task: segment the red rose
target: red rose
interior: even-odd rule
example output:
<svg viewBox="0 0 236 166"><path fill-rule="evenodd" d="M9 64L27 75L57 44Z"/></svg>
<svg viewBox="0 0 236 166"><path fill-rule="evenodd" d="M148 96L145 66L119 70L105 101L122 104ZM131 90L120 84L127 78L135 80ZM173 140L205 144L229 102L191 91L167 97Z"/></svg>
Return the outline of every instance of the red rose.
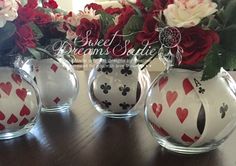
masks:
<svg viewBox="0 0 236 166"><path fill-rule="evenodd" d="M196 64L201 61L203 60L210 50L213 44L218 43L220 39L217 33L213 31L209 30L203 30L202 28L198 27L194 27L185 29L184 28L180 29L182 35L182 39L180 45L183 49L184 51L183 55L182 64L191 65Z"/></svg>
<svg viewBox="0 0 236 166"><path fill-rule="evenodd" d="M146 41L145 44L148 40L150 44L151 43L152 43L158 40L158 34L160 34L156 31L157 25L157 20L155 20L153 14L148 14L144 17L145 21L144 19L143 29L137 34L136 38L136 42L139 44L143 44L144 41Z"/></svg>
<svg viewBox="0 0 236 166"><path fill-rule="evenodd" d="M154 2L154 9L152 10L157 10L158 11L166 9L169 4L173 4L174 2L174 0L154 0L153 4Z"/></svg>
<svg viewBox="0 0 236 166"><path fill-rule="evenodd" d="M80 37L85 43L87 38L88 40L93 42L94 43L99 39L101 30L101 25L99 21L94 19L92 20L91 21L85 18L84 18L80 20L80 23L76 30L76 33L78 37Z"/></svg>
<svg viewBox="0 0 236 166"><path fill-rule="evenodd" d="M38 5L38 0L28 0L26 5L24 6L28 8L35 9Z"/></svg>
<svg viewBox="0 0 236 166"><path fill-rule="evenodd" d="M48 2L43 2L43 7L46 8L57 9L58 7L58 6L57 2L53 0L49 0Z"/></svg>
<svg viewBox="0 0 236 166"><path fill-rule="evenodd" d="M26 7L19 6L18 13L17 23L22 24L27 23L33 21L35 17L34 10L34 9Z"/></svg>
<svg viewBox="0 0 236 166"><path fill-rule="evenodd" d="M121 29L122 28L127 24L129 20L134 14L135 13L133 8L130 6L125 6L127 7L123 7L125 8L123 9L121 14L120 15L118 19L118 23L120 27L121 25Z"/></svg>
<svg viewBox="0 0 236 166"><path fill-rule="evenodd" d="M96 11L103 10L103 7L100 5L95 3L92 3L88 4L84 7L86 8L96 10Z"/></svg>
<svg viewBox="0 0 236 166"><path fill-rule="evenodd" d="M35 18L34 17L34 22L39 25L44 25L50 23L52 21L52 17L51 19L50 15L46 14L39 10L35 10L34 12Z"/></svg>
<svg viewBox="0 0 236 166"><path fill-rule="evenodd" d="M17 45L23 53L27 51L27 48L35 48L36 46L34 35L33 31L32 30L29 26L25 25L21 26L17 28L16 37L16 43Z"/></svg>
<svg viewBox="0 0 236 166"><path fill-rule="evenodd" d="M113 58L120 58L127 57L127 54L129 50L133 47L131 43L129 41L125 41L122 35L122 30L121 25L117 25L117 26L110 27L107 32L105 36L105 40L109 40L110 42L108 47L107 45L107 49L110 54Z"/></svg>
<svg viewBox="0 0 236 166"><path fill-rule="evenodd" d="M111 15L117 14L121 14L121 13L123 9L121 8L116 8L108 7L110 8L106 8L105 11L107 13Z"/></svg>

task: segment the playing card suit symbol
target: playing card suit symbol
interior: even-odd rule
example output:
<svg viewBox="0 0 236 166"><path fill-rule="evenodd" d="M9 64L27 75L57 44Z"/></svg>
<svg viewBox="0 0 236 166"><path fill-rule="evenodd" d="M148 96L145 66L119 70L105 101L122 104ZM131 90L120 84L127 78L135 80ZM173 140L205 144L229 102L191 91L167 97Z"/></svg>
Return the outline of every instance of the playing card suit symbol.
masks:
<svg viewBox="0 0 236 166"><path fill-rule="evenodd" d="M176 113L180 122L183 124L183 123L186 119L188 115L188 111L189 113L188 109L184 108L185 109L179 108L177 108Z"/></svg>
<svg viewBox="0 0 236 166"><path fill-rule="evenodd" d="M58 97L57 97L53 100L55 104L58 104L60 102L60 98Z"/></svg>
<svg viewBox="0 0 236 166"><path fill-rule="evenodd" d="M30 109L25 105L24 105L21 110L20 112L20 116L25 116L30 115Z"/></svg>
<svg viewBox="0 0 236 166"><path fill-rule="evenodd" d="M0 131L5 130L5 126L1 124L0 125Z"/></svg>
<svg viewBox="0 0 236 166"><path fill-rule="evenodd" d="M183 82L183 86L185 94L186 95L190 93L194 88L190 81L188 80L190 79L185 79Z"/></svg>
<svg viewBox="0 0 236 166"><path fill-rule="evenodd" d="M0 112L0 120L4 120L5 118L5 116L1 110Z"/></svg>
<svg viewBox="0 0 236 166"><path fill-rule="evenodd" d="M20 89L17 89L16 92L17 96L23 101L25 101L25 99L27 95L27 90L24 88Z"/></svg>
<svg viewBox="0 0 236 166"><path fill-rule="evenodd" d="M156 124L152 123L151 123L155 131L160 135L164 137L170 136L169 135L169 133L161 127L158 127Z"/></svg>
<svg viewBox="0 0 236 166"><path fill-rule="evenodd" d="M189 143L194 143L194 140L192 138L185 134L183 134L181 138L184 142Z"/></svg>
<svg viewBox="0 0 236 166"><path fill-rule="evenodd" d="M24 126L28 124L30 122L25 118L20 122L19 126Z"/></svg>
<svg viewBox="0 0 236 166"><path fill-rule="evenodd" d="M0 83L0 89L1 89L9 96L11 92L12 88L12 84L9 82L5 83L1 82L3 83Z"/></svg>
<svg viewBox="0 0 236 166"><path fill-rule="evenodd" d="M54 72L56 72L58 68L57 65L53 64L51 66L51 70Z"/></svg>
<svg viewBox="0 0 236 166"><path fill-rule="evenodd" d="M8 120L7 122L8 124L12 124L18 122L18 119L17 118L13 113Z"/></svg>
<svg viewBox="0 0 236 166"><path fill-rule="evenodd" d="M159 91L160 91L165 87L168 82L168 77L162 77L159 82Z"/></svg>
<svg viewBox="0 0 236 166"><path fill-rule="evenodd" d="M157 104L155 102L152 106L152 109L158 119L161 114L163 110L163 108L161 104Z"/></svg>
<svg viewBox="0 0 236 166"><path fill-rule="evenodd" d="M176 100L178 96L178 93L176 91L172 92L173 91L168 91L166 95L167 102L169 107L171 107Z"/></svg>
<svg viewBox="0 0 236 166"><path fill-rule="evenodd" d="M20 85L22 83L22 79L20 75L13 73L11 76L13 80L14 80L16 84Z"/></svg>

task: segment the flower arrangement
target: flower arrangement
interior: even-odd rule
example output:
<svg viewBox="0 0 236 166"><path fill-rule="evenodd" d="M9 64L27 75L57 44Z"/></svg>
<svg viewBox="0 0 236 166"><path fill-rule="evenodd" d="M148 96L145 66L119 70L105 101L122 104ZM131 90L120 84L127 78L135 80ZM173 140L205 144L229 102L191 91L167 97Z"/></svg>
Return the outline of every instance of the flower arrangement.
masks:
<svg viewBox="0 0 236 166"><path fill-rule="evenodd" d="M120 1L124 8L114 8L110 7L105 9L100 5L93 3L86 6L84 11L80 11L79 14L69 13L64 19L63 27L67 34L67 39L75 45L80 54L90 51L92 58L127 58L135 56L139 59L148 59L170 53L176 56L173 64L186 67L200 66L204 68L203 81L213 77L219 72L221 67L228 69L232 69L236 67L235 59L235 43L236 23L234 18L236 9L236 0L138 0L134 3L124 1ZM162 30L167 27L173 28L180 33L179 41L174 45L178 47L161 48L163 45L161 37ZM168 38L172 36L164 36ZM99 47L100 51L97 50Z"/></svg>
<svg viewBox="0 0 236 166"><path fill-rule="evenodd" d="M53 0L49 0L48 2L44 2L40 5L37 0L29 0L25 3L21 2L17 0L1 0L0 3L0 60L0 64L9 65L10 57L19 56L25 57L32 56L36 58L42 58L43 55L50 55L50 53L44 49L45 47L56 39L62 38L63 40L65 37L65 33L58 31L58 18L63 16L63 11L58 9L57 10L58 4Z"/></svg>

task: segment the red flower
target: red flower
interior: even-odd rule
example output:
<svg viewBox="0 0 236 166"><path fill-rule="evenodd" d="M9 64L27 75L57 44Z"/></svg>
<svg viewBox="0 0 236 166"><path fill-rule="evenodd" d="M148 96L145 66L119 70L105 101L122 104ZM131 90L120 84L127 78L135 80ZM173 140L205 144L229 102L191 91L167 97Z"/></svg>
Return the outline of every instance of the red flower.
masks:
<svg viewBox="0 0 236 166"><path fill-rule="evenodd" d="M34 9L27 7L25 7L19 6L18 13L17 23L23 24L33 21L35 17L34 10Z"/></svg>
<svg viewBox="0 0 236 166"><path fill-rule="evenodd" d="M110 54L113 58L120 58L127 57L127 55L128 51L134 46L129 42L131 41L125 41L122 35L122 30L121 25L117 25L117 26L110 27L107 32L105 36L105 40L109 40L110 42L108 47L107 45L107 49Z"/></svg>
<svg viewBox="0 0 236 166"><path fill-rule="evenodd" d="M103 10L103 7L100 5L95 3L92 3L88 4L84 7L86 8L96 10L96 11Z"/></svg>
<svg viewBox="0 0 236 166"><path fill-rule="evenodd" d="M123 7L125 8L123 9L121 14L120 15L118 19L118 25L122 27L120 28L122 28L127 24L129 20L134 14L135 13L133 8L130 6L125 6L127 7Z"/></svg>
<svg viewBox="0 0 236 166"><path fill-rule="evenodd" d="M152 10L157 10L158 11L166 9L169 4L173 4L174 2L174 0L154 0L153 4L154 2L154 9Z"/></svg>
<svg viewBox="0 0 236 166"><path fill-rule="evenodd" d="M92 41L94 43L99 39L101 30L101 25L99 21L94 19L92 20L91 21L85 18L84 18L80 20L80 25L77 27L76 32L77 36L81 38L84 42L85 44L88 38L89 41Z"/></svg>
<svg viewBox="0 0 236 166"><path fill-rule="evenodd" d="M144 19L143 29L137 34L136 38L136 42L139 44L145 44L142 42L146 42L145 43L148 41L150 43L152 43L158 40L158 32L156 30L157 26L157 22L154 18L153 14L148 14L144 17L145 21Z"/></svg>
<svg viewBox="0 0 236 166"><path fill-rule="evenodd" d="M116 8L108 7L110 8L106 8L105 11L107 13L111 15L117 14L121 14L121 13L123 9L121 8Z"/></svg>
<svg viewBox="0 0 236 166"><path fill-rule="evenodd" d="M27 51L27 48L35 48L36 46L34 35L33 31L32 30L29 26L25 25L21 26L17 28L16 39L16 43L17 45L23 53Z"/></svg>
<svg viewBox="0 0 236 166"><path fill-rule="evenodd" d="M38 5L38 0L28 0L26 5L24 6L28 8L35 9Z"/></svg>
<svg viewBox="0 0 236 166"><path fill-rule="evenodd" d="M44 25L50 23L52 21L52 17L51 19L50 15L46 14L39 10L35 10L34 12L35 18L34 17L34 22L39 25Z"/></svg>
<svg viewBox="0 0 236 166"><path fill-rule="evenodd" d="M50 0L47 2L43 2L43 7L46 8L57 9L58 7L58 5L56 1L54 0Z"/></svg>
<svg viewBox="0 0 236 166"><path fill-rule="evenodd" d="M182 64L191 65L196 64L201 61L203 60L210 50L213 44L218 43L220 39L217 33L213 31L209 30L203 30L202 28L198 27L193 27L191 28L184 29L180 29L182 36L182 40L180 44L184 51L183 55Z"/></svg>

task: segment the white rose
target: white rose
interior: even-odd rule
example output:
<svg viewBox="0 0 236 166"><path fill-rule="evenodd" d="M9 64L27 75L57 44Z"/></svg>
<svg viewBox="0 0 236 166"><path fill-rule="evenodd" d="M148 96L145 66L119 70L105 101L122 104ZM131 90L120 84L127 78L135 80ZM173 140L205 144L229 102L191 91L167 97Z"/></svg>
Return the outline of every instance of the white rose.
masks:
<svg viewBox="0 0 236 166"><path fill-rule="evenodd" d="M16 19L18 15L17 16L18 5L16 1L17 0L0 0L0 28L1 28L5 25L7 21L12 21Z"/></svg>
<svg viewBox="0 0 236 166"><path fill-rule="evenodd" d="M175 0L173 4L168 5L167 9L164 10L164 15L167 21L167 23L169 26L176 27L182 27L187 28L195 26L200 23L200 21L204 18L213 14L217 11L217 4L213 2L210 0Z"/></svg>

